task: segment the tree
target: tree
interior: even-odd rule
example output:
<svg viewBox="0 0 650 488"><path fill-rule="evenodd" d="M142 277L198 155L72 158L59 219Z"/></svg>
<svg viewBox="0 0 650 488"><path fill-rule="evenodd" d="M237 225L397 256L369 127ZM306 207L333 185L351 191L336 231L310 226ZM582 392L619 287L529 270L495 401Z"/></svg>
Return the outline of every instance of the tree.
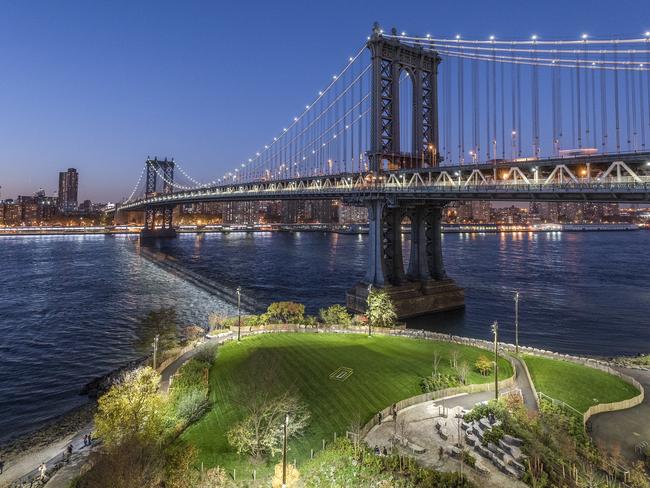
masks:
<svg viewBox="0 0 650 488"><path fill-rule="evenodd" d="M439 365L442 359L439 351L438 350L434 350L433 355L432 366L433 364L433 377L437 377Z"/></svg>
<svg viewBox="0 0 650 488"><path fill-rule="evenodd" d="M158 392L159 376L151 367L145 367L127 373L104 395L99 399L95 422L97 435L102 438L105 445L110 449L130 439L136 438L144 441L158 439L164 431L165 415L164 401Z"/></svg>
<svg viewBox="0 0 650 488"><path fill-rule="evenodd" d="M456 369L458 365L458 361L460 357L460 353L458 349L454 349L451 351L450 360L450 365L452 369Z"/></svg>
<svg viewBox="0 0 650 488"><path fill-rule="evenodd" d="M395 325L397 317L394 305L388 293L384 290L376 288L372 288L368 294L367 305L367 314L370 325L377 327L391 327Z"/></svg>
<svg viewBox="0 0 650 488"><path fill-rule="evenodd" d="M150 351L155 337L159 336L158 348L159 352L171 349L177 346L179 341L179 332L180 326L176 311L172 308L162 308L162 309L149 312L145 317L141 319L136 328L136 333L137 339L135 345L136 349L140 351Z"/></svg>
<svg viewBox="0 0 650 488"><path fill-rule="evenodd" d="M258 461L268 455L273 456L281 451L283 439L283 427L287 414L289 418L287 433L289 438L300 435L309 422L310 414L305 404L291 391L276 385L276 375L279 367L274 366L275 356L267 351L262 349L256 351L248 358L249 366L243 369L249 376L240 378L239 397L235 400L244 414L244 418L233 426L227 434L228 441L240 455L248 454Z"/></svg>
<svg viewBox="0 0 650 488"><path fill-rule="evenodd" d="M475 361L475 368L479 371L481 375L485 376L489 375L492 370L493 363L490 359L483 355L482 355Z"/></svg>
<svg viewBox="0 0 650 488"><path fill-rule="evenodd" d="M345 307L339 304L335 304L325 309L320 309L319 314L320 317L323 322L328 325L342 325L346 326L350 324L352 320L352 316L348 313Z"/></svg>
<svg viewBox="0 0 650 488"><path fill-rule="evenodd" d="M289 301L284 301L282 302L276 302L269 305L265 314L264 313L267 323L277 323L298 324L302 322L304 318L305 307L301 304Z"/></svg>
<svg viewBox="0 0 650 488"><path fill-rule="evenodd" d="M457 365L456 370L457 375L460 381L463 385L467 384L467 381L470 370L469 364L465 361L462 361L461 363Z"/></svg>

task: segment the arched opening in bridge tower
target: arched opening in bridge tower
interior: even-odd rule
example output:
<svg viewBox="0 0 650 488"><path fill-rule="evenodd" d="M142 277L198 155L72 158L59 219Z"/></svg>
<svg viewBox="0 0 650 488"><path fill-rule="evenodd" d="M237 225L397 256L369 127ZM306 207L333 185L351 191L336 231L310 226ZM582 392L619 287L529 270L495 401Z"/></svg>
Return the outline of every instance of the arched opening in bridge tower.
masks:
<svg viewBox="0 0 650 488"><path fill-rule="evenodd" d="M401 69L399 80L399 103L400 153L405 154L414 154L415 152L413 137L414 125L414 75L405 69ZM407 162L401 161L394 161L401 167L405 167Z"/></svg>
<svg viewBox="0 0 650 488"><path fill-rule="evenodd" d="M402 219L401 223L402 247L402 257L404 269L404 272L407 276L409 272L409 267L411 259L411 248L412 238L411 240L412 223L411 219L409 215L405 215Z"/></svg>

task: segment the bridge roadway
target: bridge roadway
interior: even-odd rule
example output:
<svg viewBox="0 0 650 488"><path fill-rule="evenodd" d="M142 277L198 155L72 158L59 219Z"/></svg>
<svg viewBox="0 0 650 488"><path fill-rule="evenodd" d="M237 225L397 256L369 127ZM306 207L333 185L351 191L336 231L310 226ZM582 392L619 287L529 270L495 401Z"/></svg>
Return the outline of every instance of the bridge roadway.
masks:
<svg viewBox="0 0 650 488"><path fill-rule="evenodd" d="M192 190L157 194L120 205L119 210L136 211L152 207L217 201L258 201L262 200L339 199L348 203L359 204L376 199L445 202L459 200L542 201L576 201L650 203L650 152L523 161L486 163L474 165L451 166L383 171L377 175L369 172L301 177L223 185Z"/></svg>

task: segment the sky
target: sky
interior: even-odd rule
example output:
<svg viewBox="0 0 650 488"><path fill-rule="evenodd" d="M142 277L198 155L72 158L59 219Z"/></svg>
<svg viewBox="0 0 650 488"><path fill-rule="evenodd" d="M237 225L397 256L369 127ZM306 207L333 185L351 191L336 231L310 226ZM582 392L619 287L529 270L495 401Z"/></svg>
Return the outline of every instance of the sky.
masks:
<svg viewBox="0 0 650 488"><path fill-rule="evenodd" d="M114 201L129 196L148 156L173 157L197 180L212 181L247 158L276 134L329 80L363 44L375 20L388 29L394 26L409 33L485 38L493 34L502 38L528 38L532 33L548 37L575 38L584 33L596 36L636 36L650 29L650 6L646 0L496 1L332 0L327 2L299 1L143 1L0 0L0 198L33 193L42 187L50 194L57 190L58 172L74 166L80 173L79 200Z"/></svg>

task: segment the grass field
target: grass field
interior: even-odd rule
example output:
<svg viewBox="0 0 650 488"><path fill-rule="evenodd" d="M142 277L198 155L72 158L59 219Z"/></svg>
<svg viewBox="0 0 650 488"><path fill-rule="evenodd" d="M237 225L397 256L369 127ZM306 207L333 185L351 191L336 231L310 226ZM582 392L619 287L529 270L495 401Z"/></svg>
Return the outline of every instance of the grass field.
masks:
<svg viewBox="0 0 650 488"><path fill-rule="evenodd" d="M493 381L491 376L484 377L474 370L473 364L481 354L491 357L489 352L481 349L445 343L392 337L330 334L269 334L244 339L240 344L230 343L220 348L210 375L212 410L184 434L184 438L199 449L199 458L205 467L219 465L242 472L250 471L250 463L233 452L226 439L226 431L241 418L236 403L241 383L247 381L251 359L258 355L274 374L274 382L284 388L294 388L309 407L311 414L311 422L304 436L290 442L290 458L301 460L309 456L310 449L318 450L323 439L332 440L333 433L344 434L355 418L364 424L379 410L395 402L421 393L418 379L432 373L432 358L434 350L438 350L442 358L438 371L451 374L449 359L452 349L461 353L460 361L467 361L472 369L468 382L480 383ZM513 375L508 361L500 360L500 379Z"/></svg>
<svg viewBox="0 0 650 488"><path fill-rule="evenodd" d="M634 397L639 393L636 388L617 377L596 369L566 361L555 360L534 356L527 355L523 357L526 362L536 389L547 395L566 403L583 413L591 406L600 403L607 403L619 401Z"/></svg>

